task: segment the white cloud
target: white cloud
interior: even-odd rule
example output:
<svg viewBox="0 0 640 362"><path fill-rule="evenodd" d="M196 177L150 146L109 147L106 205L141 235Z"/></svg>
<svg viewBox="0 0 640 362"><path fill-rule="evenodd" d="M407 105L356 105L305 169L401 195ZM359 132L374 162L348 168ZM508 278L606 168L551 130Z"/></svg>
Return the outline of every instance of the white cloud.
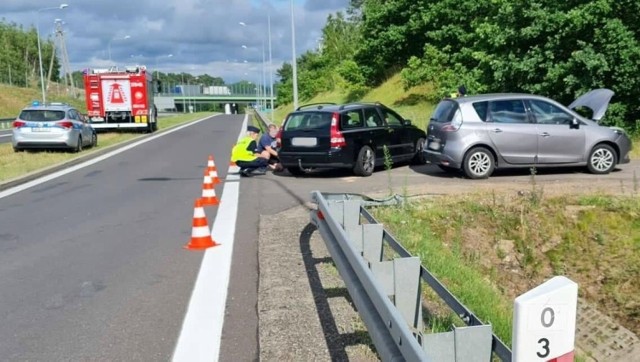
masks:
<svg viewBox="0 0 640 362"><path fill-rule="evenodd" d="M65 38L72 69L77 70L108 65L108 46L110 42L112 59L119 64L129 63L133 60L154 69L157 61L158 69L164 72L185 72L223 77L226 81L231 82L248 77L259 78L262 67L263 45L265 57L268 61L268 18L271 18L271 32L273 63L273 71L281 67L282 63L291 61L291 21L289 0L64 0L2 0L0 11L5 22L21 24L26 28L35 27L35 21L39 20L41 35L52 34L54 19L59 18L65 21ZM349 0L295 0L296 48L298 55L316 46L318 38L329 14L345 10ZM36 11L45 8L56 7L62 2L70 4L65 10L52 9Z"/></svg>

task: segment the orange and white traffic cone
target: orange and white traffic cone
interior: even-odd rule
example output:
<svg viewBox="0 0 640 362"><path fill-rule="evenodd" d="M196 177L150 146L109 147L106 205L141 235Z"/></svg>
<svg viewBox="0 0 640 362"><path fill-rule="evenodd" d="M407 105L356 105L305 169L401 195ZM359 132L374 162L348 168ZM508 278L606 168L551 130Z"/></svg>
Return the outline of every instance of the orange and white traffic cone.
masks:
<svg viewBox="0 0 640 362"><path fill-rule="evenodd" d="M186 249L193 250L200 250L220 245L213 240L206 217L201 200L196 198L194 209L191 239L189 243L183 247Z"/></svg>
<svg viewBox="0 0 640 362"><path fill-rule="evenodd" d="M207 168L212 180L212 183L215 185L220 183L220 179L218 178L217 169L215 165L214 159L212 155L210 155L208 160L207 167Z"/></svg>
<svg viewBox="0 0 640 362"><path fill-rule="evenodd" d="M219 201L216 195L215 191L215 187L209 174L208 170L205 170L204 175L202 194L201 201L204 206L214 206L219 205Z"/></svg>

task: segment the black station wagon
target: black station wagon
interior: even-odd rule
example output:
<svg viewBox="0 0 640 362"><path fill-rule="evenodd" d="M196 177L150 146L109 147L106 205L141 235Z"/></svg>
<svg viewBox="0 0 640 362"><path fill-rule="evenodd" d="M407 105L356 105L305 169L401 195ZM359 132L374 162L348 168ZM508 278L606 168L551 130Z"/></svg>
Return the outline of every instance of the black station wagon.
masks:
<svg viewBox="0 0 640 362"><path fill-rule="evenodd" d="M379 103L355 103L340 105L322 103L307 105L300 107L288 115L280 131L281 148L279 154L282 165L292 174L300 175L312 169L323 168L350 168L357 176L370 176L375 168L384 164L385 155L384 150L386 146L394 164L398 162L411 161L418 163L425 163L422 149L426 136L424 131L412 125L410 120L402 118L399 114Z"/></svg>

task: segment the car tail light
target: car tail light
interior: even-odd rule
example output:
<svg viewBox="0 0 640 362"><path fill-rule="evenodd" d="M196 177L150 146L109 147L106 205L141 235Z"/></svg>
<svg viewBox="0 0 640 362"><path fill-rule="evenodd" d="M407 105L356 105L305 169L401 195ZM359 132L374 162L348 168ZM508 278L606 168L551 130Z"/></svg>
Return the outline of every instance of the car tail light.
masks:
<svg viewBox="0 0 640 362"><path fill-rule="evenodd" d="M331 122L330 133L330 148L340 148L346 146L346 142L344 137L342 133L338 129L338 125L340 114L338 113L333 113Z"/></svg>
<svg viewBox="0 0 640 362"><path fill-rule="evenodd" d="M26 125L26 122L19 120L15 120L12 125L14 129L15 128L20 128Z"/></svg>
<svg viewBox="0 0 640 362"><path fill-rule="evenodd" d="M69 129L73 128L73 123L69 121L63 121L61 122L57 122L56 125L61 127L65 129Z"/></svg>
<svg viewBox="0 0 640 362"><path fill-rule="evenodd" d="M460 110L458 109L454 115L450 123L442 127L442 131L447 132L454 132L460 129L461 126L463 122L462 121L462 116Z"/></svg>

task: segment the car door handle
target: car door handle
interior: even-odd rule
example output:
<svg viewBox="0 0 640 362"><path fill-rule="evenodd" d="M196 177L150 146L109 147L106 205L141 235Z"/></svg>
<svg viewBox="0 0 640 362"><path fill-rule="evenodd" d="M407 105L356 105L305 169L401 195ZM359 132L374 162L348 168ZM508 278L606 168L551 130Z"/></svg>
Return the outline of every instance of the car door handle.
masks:
<svg viewBox="0 0 640 362"><path fill-rule="evenodd" d="M496 128L492 131L495 133L501 133L503 132L500 128Z"/></svg>
<svg viewBox="0 0 640 362"><path fill-rule="evenodd" d="M546 138L551 136L548 132L544 132L539 135Z"/></svg>

